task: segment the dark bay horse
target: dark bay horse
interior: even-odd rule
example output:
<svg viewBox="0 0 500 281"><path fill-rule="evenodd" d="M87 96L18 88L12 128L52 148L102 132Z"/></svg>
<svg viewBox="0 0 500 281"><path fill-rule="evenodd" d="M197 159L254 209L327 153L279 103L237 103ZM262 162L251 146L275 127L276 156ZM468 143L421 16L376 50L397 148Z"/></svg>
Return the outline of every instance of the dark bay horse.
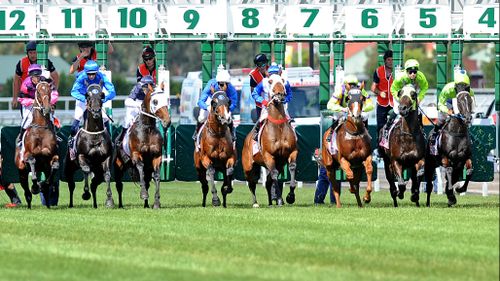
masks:
<svg viewBox="0 0 500 281"><path fill-rule="evenodd" d="M430 152L430 146L428 145L426 151L426 163L425 167L427 200L426 206L430 206L430 198L433 188L433 179L435 168L442 166L445 168L446 187L446 192L448 199L448 205L452 206L456 204L457 200L454 194L454 190L458 193L466 192L473 170L471 157L472 157L471 141L468 130L472 120L472 107L473 101L468 91L464 89L456 95L456 106L454 106L454 114L450 115L448 120L443 126L440 143L437 151L439 155L432 155ZM465 183L458 182L465 166L466 170Z"/></svg>
<svg viewBox="0 0 500 281"><path fill-rule="evenodd" d="M336 143L338 150L331 154L328 147L327 137L332 134L331 126L325 133L323 137L322 156L322 163L325 167L329 178L334 188L334 193L337 208L341 208L340 195L340 185L336 183L335 172L339 167L345 172L346 177L350 184L351 192L355 194L358 206L362 208L362 203L359 194L359 184L361 180L363 167L367 176L367 185L366 192L363 199L365 203L371 202L372 182L372 175L373 171L371 149L371 138L366 128L361 115L364 103L366 98L362 95L361 90L356 88L350 89L347 85L348 97L348 112L347 119L338 128L336 132Z"/></svg>
<svg viewBox="0 0 500 281"><path fill-rule="evenodd" d="M288 162L290 174L290 191L286 197L287 203L292 204L296 201L294 192L296 185L295 175L296 169L296 160L298 152L296 135L286 116L283 102L284 102L286 93L283 79L277 75L272 75L269 79L270 88L269 95L268 115L262 130L261 136L259 139L259 151L254 154L253 147L253 132L249 133L245 140L242 153L242 164L246 179L253 197L253 207L259 207L255 196L256 185L259 179L261 166L265 167L268 172L266 184L269 206L275 201L278 206L283 205L282 192L278 182L278 175L283 172L285 166Z"/></svg>
<svg viewBox="0 0 500 281"><path fill-rule="evenodd" d="M70 200L69 207L73 208L73 193L75 188L74 173L81 168L84 174L84 192L82 195L82 200L89 200L91 195L89 191L88 179L90 174L93 173L90 187L93 199L93 207L97 208L96 190L99 184L105 181L107 186L107 198L105 204L106 207L114 207L110 184L111 176L110 168L112 153L112 147L111 138L107 129L104 127L102 115L102 107L104 96L100 85L94 84L88 85L86 96L86 116L84 124L75 137L76 158L71 160L69 146L65 162L65 174L68 182L68 186L70 194Z"/></svg>
<svg viewBox="0 0 500 281"><path fill-rule="evenodd" d="M389 183L391 196L395 207L398 207L397 198L403 199L406 186L403 176L404 169L407 169L411 174L412 185L411 190L411 201L419 207L419 186L423 179L425 159L425 140L418 115L418 107L417 94L413 85L405 85L399 94L400 98L399 110L401 117L394 125L389 136L389 149L380 146L379 150L384 161L385 171L386 177ZM395 185L395 177L398 182L398 186Z"/></svg>
<svg viewBox="0 0 500 281"><path fill-rule="evenodd" d="M15 163L19 171L20 181L23 188L28 208L31 208L32 193L37 195L41 190L45 198L50 198L50 191L54 185L54 177L59 168L59 160L57 142L53 124L50 119L52 109L50 101L51 97L52 89L50 84L42 81L37 84L36 89L32 112L33 119L31 124L27 129L24 138L24 148L16 147L15 158ZM31 170L32 174L32 187L30 192L28 181L29 171ZM41 172L45 173L46 182L39 182L38 178ZM50 209L50 203L46 206Z"/></svg>
<svg viewBox="0 0 500 281"><path fill-rule="evenodd" d="M168 94L162 92L159 88L154 90L152 86L148 85L139 115L129 129L128 136L128 142L124 141L122 146L116 148L116 156L114 160L114 166L116 187L119 198L119 208L123 208L122 197L123 185L122 180L124 172L131 167L133 175L139 175L140 186L141 186L140 196L144 201L144 208L149 208L149 188L151 179L154 179L156 190L153 208L157 209L161 207L160 200L160 168L162 161L163 138L156 124L158 119L164 128L168 128L171 124L171 120L169 112L169 98ZM125 160L123 156L124 153L130 154L130 158ZM128 150L124 151L124 146Z"/></svg>
<svg viewBox="0 0 500 281"><path fill-rule="evenodd" d="M223 198L223 207L226 208L226 196L233 191L232 184L234 168L237 159L229 126L231 125L230 105L230 101L224 91L214 92L212 97L210 109L206 123L200 133L200 140L199 149L196 148L194 154L194 165L197 171L198 178L201 183L203 197L201 206L205 207L207 194L210 186L212 197L212 206L220 206L220 202L214 180L216 171L222 172L224 178L224 182L221 191Z"/></svg>

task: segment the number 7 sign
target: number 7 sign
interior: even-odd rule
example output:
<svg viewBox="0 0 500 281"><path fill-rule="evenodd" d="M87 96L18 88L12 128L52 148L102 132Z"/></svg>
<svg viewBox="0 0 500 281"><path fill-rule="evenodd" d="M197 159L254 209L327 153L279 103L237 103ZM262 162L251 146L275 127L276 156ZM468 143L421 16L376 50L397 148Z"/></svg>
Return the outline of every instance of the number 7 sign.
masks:
<svg viewBox="0 0 500 281"><path fill-rule="evenodd" d="M333 32L333 7L329 5L295 5L286 7L286 29L288 34L328 34Z"/></svg>

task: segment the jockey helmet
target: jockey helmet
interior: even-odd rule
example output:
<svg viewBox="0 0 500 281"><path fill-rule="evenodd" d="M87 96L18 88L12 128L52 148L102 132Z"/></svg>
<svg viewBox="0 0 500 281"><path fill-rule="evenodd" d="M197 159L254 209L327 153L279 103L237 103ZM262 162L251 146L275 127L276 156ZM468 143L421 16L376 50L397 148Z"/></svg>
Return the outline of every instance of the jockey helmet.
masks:
<svg viewBox="0 0 500 281"><path fill-rule="evenodd" d="M355 75L349 74L351 75L346 75L344 78L344 84L357 85L358 85L359 81Z"/></svg>
<svg viewBox="0 0 500 281"><path fill-rule="evenodd" d="M155 56L155 52L152 48L148 46L149 47L145 47L142 52L142 57L144 60L154 58Z"/></svg>
<svg viewBox="0 0 500 281"><path fill-rule="evenodd" d="M460 70L462 71L456 72L454 74L454 81L456 84L461 83L463 83L467 85L470 85L470 79L466 73L466 71L464 70Z"/></svg>
<svg viewBox="0 0 500 281"><path fill-rule="evenodd" d="M407 71L411 69L418 70L419 68L419 62L417 60L413 59L410 59L405 62L405 70L407 70Z"/></svg>
<svg viewBox="0 0 500 281"><path fill-rule="evenodd" d="M277 64L273 63L269 68L268 71L269 75L274 74L279 74L280 70L281 70L279 66Z"/></svg>
<svg viewBox="0 0 500 281"><path fill-rule="evenodd" d="M84 69L87 74L95 74L99 70L99 66L96 62L92 60L88 60L85 64Z"/></svg>
<svg viewBox="0 0 500 281"><path fill-rule="evenodd" d="M219 71L218 72L216 76L216 81L219 82L224 82L229 83L230 81L230 75L228 71L223 69Z"/></svg>
<svg viewBox="0 0 500 281"><path fill-rule="evenodd" d="M256 55L254 59L254 64L257 66L261 66L267 64L269 62L267 56L265 54L261 53L260 53Z"/></svg>
<svg viewBox="0 0 500 281"><path fill-rule="evenodd" d="M36 51L37 43L34 41L29 41L26 45L26 52L33 51L33 50Z"/></svg>
<svg viewBox="0 0 500 281"><path fill-rule="evenodd" d="M89 41L80 41L82 42L78 42L78 47L80 48L84 48L93 47L93 43Z"/></svg>
<svg viewBox="0 0 500 281"><path fill-rule="evenodd" d="M143 87L149 84L153 86L154 86L154 81L152 76L148 75L144 76L143 76L140 81L142 87Z"/></svg>
<svg viewBox="0 0 500 281"><path fill-rule="evenodd" d="M42 69L40 65L38 64L31 64L28 68L28 75L31 76L40 76L42 73Z"/></svg>

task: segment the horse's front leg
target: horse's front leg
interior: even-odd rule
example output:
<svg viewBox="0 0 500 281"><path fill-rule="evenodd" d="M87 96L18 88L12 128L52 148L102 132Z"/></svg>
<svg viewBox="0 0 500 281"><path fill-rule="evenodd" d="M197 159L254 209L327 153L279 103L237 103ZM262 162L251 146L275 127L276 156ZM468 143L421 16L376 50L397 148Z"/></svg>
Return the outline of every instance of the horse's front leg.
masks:
<svg viewBox="0 0 500 281"><path fill-rule="evenodd" d="M19 170L19 177L20 183L24 191L24 195L26 200L28 209L31 209L32 195L32 194L29 188L28 178L29 174L27 167L23 167L25 168L21 170Z"/></svg>
<svg viewBox="0 0 500 281"><path fill-rule="evenodd" d="M78 161L81 168L84 174L84 192L82 195L82 199L85 200L89 200L91 196L90 192L89 191L89 187L88 180L90 172L90 167L86 160L84 155L80 154L78 157Z"/></svg>
<svg viewBox="0 0 500 281"><path fill-rule="evenodd" d="M227 194L232 193L233 190L232 185L233 176L234 170L234 158L229 158L226 164L226 171L224 174L224 183L221 189L221 192L223 196L223 200L222 204L225 209L227 206L226 204Z"/></svg>
<svg viewBox="0 0 500 281"><path fill-rule="evenodd" d="M340 160L339 161L341 169L343 170L346 175L346 179L350 182L354 179L354 172L352 171L350 162L346 159L344 157L340 156ZM351 193L355 193L355 188L351 183L350 185L350 191Z"/></svg>
<svg viewBox="0 0 500 281"><path fill-rule="evenodd" d="M153 207L154 209L158 209L161 207L160 198L160 167L162 158L161 156L154 159L153 160L153 171L152 176L155 183L155 199Z"/></svg>
<svg viewBox="0 0 500 281"><path fill-rule="evenodd" d="M104 173L104 179L106 183L107 187L107 189L106 194L107 198L105 202L105 206L108 208L114 208L114 202L112 194L111 185L111 173L110 169L111 157L110 155L104 162L102 166Z"/></svg>
<svg viewBox="0 0 500 281"><path fill-rule="evenodd" d="M36 195L37 194L40 192L40 186L38 185L37 174L35 169L36 159L31 154L27 159L26 161L29 165L31 170L32 180L32 182L31 193Z"/></svg>
<svg viewBox="0 0 500 281"><path fill-rule="evenodd" d="M393 160L391 164L392 164L393 170L397 178L398 184L398 191L397 195L399 199L404 199L404 193L406 189L406 184L403 177L403 167L398 161L394 160Z"/></svg>
<svg viewBox="0 0 500 281"><path fill-rule="evenodd" d="M410 198L411 202L415 203L417 207L420 207L419 202L420 183L424 180L425 170L425 163L424 159L422 159L416 163L414 167L415 171L412 174L412 188L411 190L412 194Z"/></svg>
<svg viewBox="0 0 500 281"><path fill-rule="evenodd" d="M141 185L140 195L141 199L146 200L148 200L149 196L149 194L146 188L145 179L144 168L144 164L142 161L142 159L136 158L137 160L134 161L135 166L138 171L140 180L140 187Z"/></svg>
<svg viewBox="0 0 500 281"><path fill-rule="evenodd" d="M296 187L296 181L295 177L297 164L296 165L296 160L298 152L297 149L290 154L288 161L289 165L290 177L290 191L287 196L286 200L288 204L293 204L295 201L295 195L294 191Z"/></svg>
<svg viewBox="0 0 500 281"><path fill-rule="evenodd" d="M448 206L450 207L456 204L457 200L453 190L452 184L453 182L453 168L451 165L450 161L447 157L443 157L442 162L442 166L445 167L445 175L446 183L445 192L447 196L448 200Z"/></svg>
<svg viewBox="0 0 500 281"><path fill-rule="evenodd" d="M337 208L341 208L340 193L340 182L337 182L335 176L335 169L333 168L326 168L327 172L327 175L333 188L335 200L336 200L336 206Z"/></svg>
<svg viewBox="0 0 500 281"><path fill-rule="evenodd" d="M468 185L473 173L473 168L471 159L467 159L465 163L466 172L466 176L465 181L462 186L460 183L457 183L453 185L454 190L458 193L462 193L467 191Z"/></svg>
<svg viewBox="0 0 500 281"><path fill-rule="evenodd" d="M373 168L372 159L372 155L369 155L363 163L367 177L367 186L365 194L363 198L363 201L367 204L371 202L372 182Z"/></svg>
<svg viewBox="0 0 500 281"><path fill-rule="evenodd" d="M390 165L390 160L388 157L384 157L384 169L387 181L388 181L390 188L390 193L391 197L393 200L394 207L398 207L397 197L398 191L396 186L394 182L394 173L391 163Z"/></svg>
<svg viewBox="0 0 500 281"><path fill-rule="evenodd" d="M210 187L212 195L212 205L216 207L220 206L221 204L220 200L217 194L217 189L216 189L214 180L215 174L215 170L212 164L211 164L207 167L206 174L206 179Z"/></svg>
<svg viewBox="0 0 500 281"><path fill-rule="evenodd" d="M278 200L277 192L278 184L278 180L279 172L276 168L276 164L274 158L271 154L267 153L263 153L263 159L269 173L269 175L272 181L271 190L271 201L272 201L276 200L276 204L278 205L282 205L283 204L282 200Z"/></svg>

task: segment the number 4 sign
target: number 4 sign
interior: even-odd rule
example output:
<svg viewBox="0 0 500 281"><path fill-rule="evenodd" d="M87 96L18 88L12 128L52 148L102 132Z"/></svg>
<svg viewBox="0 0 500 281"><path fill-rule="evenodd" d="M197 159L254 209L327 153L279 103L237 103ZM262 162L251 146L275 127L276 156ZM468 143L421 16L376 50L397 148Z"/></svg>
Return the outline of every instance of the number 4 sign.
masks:
<svg viewBox="0 0 500 281"><path fill-rule="evenodd" d="M476 5L478 6L473 5L469 6L465 6L464 9L463 20L464 24L463 28L465 34L478 33L486 33L491 34L499 32L499 20L500 9L498 6Z"/></svg>

